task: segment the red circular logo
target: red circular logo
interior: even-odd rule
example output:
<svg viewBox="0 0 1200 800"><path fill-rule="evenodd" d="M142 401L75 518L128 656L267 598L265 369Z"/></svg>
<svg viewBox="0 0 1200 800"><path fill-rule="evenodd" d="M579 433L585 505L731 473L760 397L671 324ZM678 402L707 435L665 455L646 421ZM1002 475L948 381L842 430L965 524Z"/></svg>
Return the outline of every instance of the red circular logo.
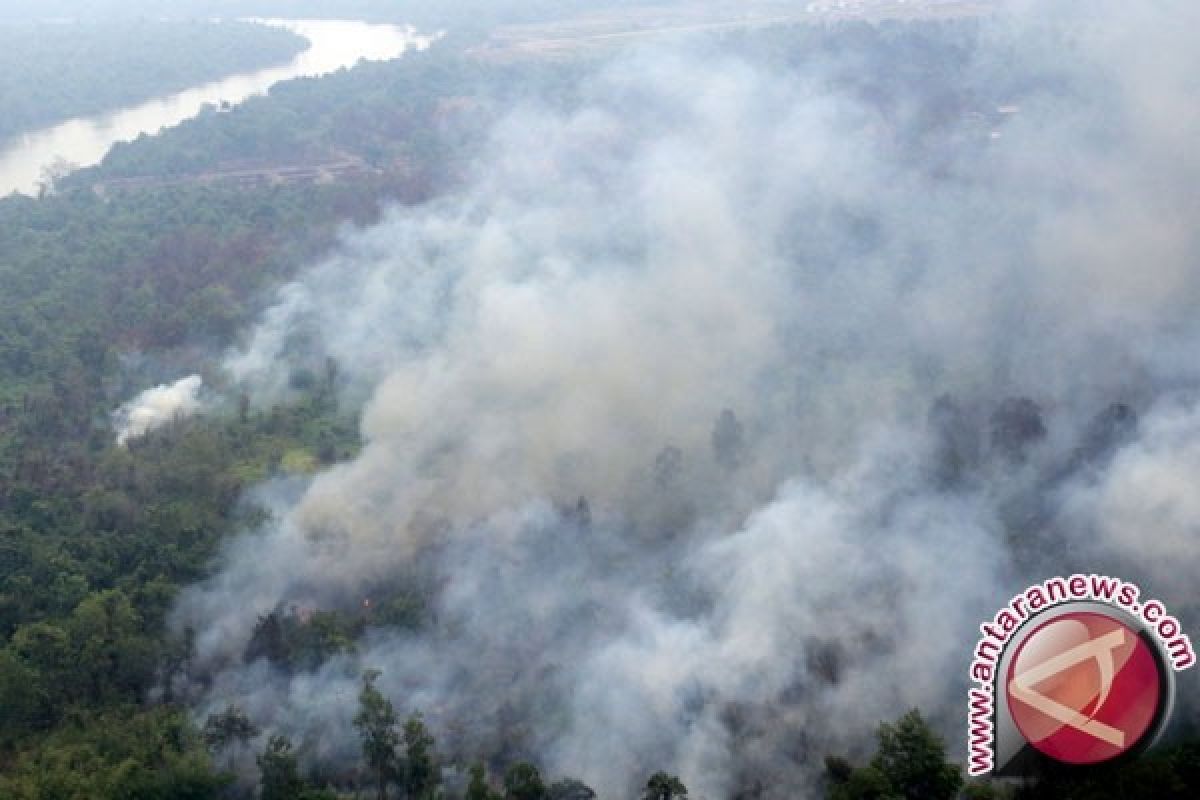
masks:
<svg viewBox="0 0 1200 800"><path fill-rule="evenodd" d="M1009 709L1016 726L1031 745L1049 757L1071 764L1093 764L1119 756L1138 745L1154 723L1163 698L1161 666L1150 646L1128 625L1103 613L1082 611L1063 614L1039 626L1021 643L1009 667L1006 684Z"/></svg>

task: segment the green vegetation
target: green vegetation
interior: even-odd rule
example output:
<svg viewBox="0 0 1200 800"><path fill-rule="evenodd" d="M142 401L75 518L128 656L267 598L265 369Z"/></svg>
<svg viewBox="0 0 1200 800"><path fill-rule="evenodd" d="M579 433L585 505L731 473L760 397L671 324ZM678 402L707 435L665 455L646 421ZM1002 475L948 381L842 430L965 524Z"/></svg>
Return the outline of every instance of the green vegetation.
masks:
<svg viewBox="0 0 1200 800"><path fill-rule="evenodd" d="M155 174L159 160L184 162L189 140L208 158L253 159L273 140L281 153L297 157L340 148L370 155L378 142L381 166L403 153L404 166L330 184L301 183L252 187L194 183L98 195L87 170L38 200L13 195L0 204L0 485L0 782L0 796L34 800L219 796L233 790L222 753L248 746L261 732L241 710L229 707L198 730L172 694L176 676L187 673L191 635L170 636L165 618L179 589L204 577L223 538L264 521L264 513L241 500L245 490L277 474L304 473L349 458L358 447L356 410L338 404L335 363L296 377L290 401L263 409L246 396L213 413L169 424L122 447L116 446L109 412L142 388L198 370L219 385L201 352L221 351L258 313L274 288L334 245L340 225L374 223L385 200L414 201L433 193L434 179L414 188L413 173L445 177L455 154L474 141L465 120L504 79L437 51L419 60L367 67L289 86L232 114L207 115L171 135L130 144L94 173ZM419 586L379 588L373 606L358 611L278 609L262 617L245 655L289 671L314 670L335 653L348 651L368 625L420 626L426 613ZM432 738L419 715L389 723L384 699L375 717L362 719L377 746L369 763L384 787L395 786L407 797L432 797L442 777ZM309 775L305 747L273 735L257 758L263 793L279 796L329 797ZM302 110L314 123L306 134L293 121ZM442 103L452 97L478 97L479 105ZM344 115L361 114L357 129ZM227 124L234 136L212 134Z"/></svg>
<svg viewBox="0 0 1200 800"><path fill-rule="evenodd" d="M397 718L391 702L373 684L380 674L373 670L364 674L362 690L359 697L359 710L354 719L354 725L359 731L362 741L363 759L375 779L379 800L386 800L389 783L398 772L396 749L400 739L397 729Z"/></svg>
<svg viewBox="0 0 1200 800"><path fill-rule="evenodd" d="M1200 739L1193 738L1174 745L1160 748L1135 760L1108 764L1082 771L1047 765L1031 782L1014 793L1013 800L1107 800L1112 797L1127 800L1184 800L1200 796Z"/></svg>
<svg viewBox="0 0 1200 800"><path fill-rule="evenodd" d="M122 707L98 714L82 713L47 736L40 746L6 763L5 774L0 780L0 796L14 800L104 800L108 798L176 798L198 800L216 797L229 780L214 771L185 712L165 707L142 711Z"/></svg>
<svg viewBox="0 0 1200 800"><path fill-rule="evenodd" d="M945 744L941 741L915 709L892 724L882 723L877 733L877 752L866 766L858 767L837 756L826 757L826 797L830 800L1052 800L1183 800L1200 794L1200 741L1194 739L1162 748L1138 759L1117 761L1082 770L1046 762L1021 783L978 781L964 782L959 767L946 761Z"/></svg>
<svg viewBox="0 0 1200 800"><path fill-rule="evenodd" d="M230 166L303 164L353 156L390 177L394 194L414 201L462 172L464 156L481 142L491 122L523 95L569 104L577 97L581 65L564 65L550 71L535 63L488 67L460 54L456 40L451 39L390 62L367 63L317 79L298 79L275 86L266 96L253 97L226 113L211 108L185 123L159 135L116 146L99 166L78 172L61 183L69 187L88 186L97 181L152 176L193 176Z"/></svg>
<svg viewBox="0 0 1200 800"><path fill-rule="evenodd" d="M686 800L688 793L686 788L678 777L662 772L654 774L649 780L642 795L643 800Z"/></svg>
<svg viewBox="0 0 1200 800"><path fill-rule="evenodd" d="M838 757L826 758L826 769L829 785L828 800L955 800L963 783L959 768L946 762L945 746L925 722L918 711L912 709L894 724L883 723L877 732L878 750L868 766L856 768Z"/></svg>
<svg viewBox="0 0 1200 800"><path fill-rule="evenodd" d="M0 122L0 147L11 137L72 118L110 111L226 76L285 62L307 46L303 38L282 29L241 22L173 22L144 20L80 24L46 23L0 25L0 96L4 99Z"/></svg>
<svg viewBox="0 0 1200 800"><path fill-rule="evenodd" d="M98 196L84 183L35 199L13 196L0 202L0 475L0 796L19 798L213 797L229 783L212 757L233 742L245 747L259 731L237 708L213 716L199 732L172 697L173 678L187 670L191 638L169 635L165 618L179 588L205 577L223 538L264 521L263 512L241 501L244 491L276 474L303 473L349 458L359 446L355 410L338 405L335 363L296 378L290 401L264 409L246 397L215 413L176 422L121 447L115 445L109 412L141 388L210 366L197 352L221 351L263 306L272 289L333 246L341 225L373 223L386 199L412 200L411 180L393 173L362 176L349 183L246 186L188 184ZM293 671L314 669L335 653L349 650L367 625L420 626L424 612L420 591L393 588L376 592L376 606L351 616L332 610L279 609L263 617L247 653ZM438 773L431 740L418 716L404 724L405 773L386 775L412 791L427 792ZM271 785L291 786L293 764L303 764L305 750L274 739L259 760ZM331 100L350 80L376 82L379 72L337 75L338 89L321 99L320 81L304 82L315 120L339 113ZM148 139L126 150L139 169L153 169ZM259 104L255 119L279 122L283 100ZM411 153L402 130L387 129ZM451 92L455 78L448 76L437 90Z"/></svg>
<svg viewBox="0 0 1200 800"><path fill-rule="evenodd" d="M0 727L0 796L20 798L207 797L223 785L200 736L167 692L164 705L145 705L152 689L186 666L190 643L168 637L164 619L179 587L205 576L217 546L229 532L261 520L261 513L238 503L243 490L279 471L330 463L351 456L358 446L355 416L339 407L328 379L312 381L287 404L260 411L245 403L229 412L172 424L123 448L116 447L107 414L136 386L149 384L150 375L122 372L122 354L175 353L185 341L227 342L256 310L254 297L330 246L341 221L368 222L377 214L382 187L300 186L248 192L201 188L122 195L106 202L83 190L35 200L11 197L0 204L0 310L6 323L0 331L0 582L0 708L6 709ZM343 646L341 622L317 615L295 637L297 664L308 664Z"/></svg>

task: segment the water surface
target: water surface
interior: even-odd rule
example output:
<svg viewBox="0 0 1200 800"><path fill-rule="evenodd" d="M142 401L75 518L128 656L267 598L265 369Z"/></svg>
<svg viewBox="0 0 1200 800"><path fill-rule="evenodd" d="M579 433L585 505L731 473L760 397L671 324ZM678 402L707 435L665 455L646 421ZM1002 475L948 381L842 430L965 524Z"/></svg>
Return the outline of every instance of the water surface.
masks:
<svg viewBox="0 0 1200 800"><path fill-rule="evenodd" d="M51 170L92 166L100 162L115 143L133 140L142 134L154 134L197 115L206 104L237 104L254 95L263 93L276 83L298 77L324 75L355 64L362 60L388 60L401 56L409 47L422 48L430 41L406 27L337 20L255 20L262 23L284 27L309 40L309 47L286 64L221 79L121 110L93 116L72 119L49 128L19 136L0 152L0 197L15 192L35 195Z"/></svg>

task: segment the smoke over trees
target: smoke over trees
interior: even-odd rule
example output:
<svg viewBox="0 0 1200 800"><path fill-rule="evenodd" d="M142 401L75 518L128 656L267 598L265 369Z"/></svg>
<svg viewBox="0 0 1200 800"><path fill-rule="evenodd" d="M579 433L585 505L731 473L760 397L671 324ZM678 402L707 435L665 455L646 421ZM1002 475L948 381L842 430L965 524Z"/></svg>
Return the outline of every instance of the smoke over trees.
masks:
<svg viewBox="0 0 1200 800"><path fill-rule="evenodd" d="M960 729L954 684L977 622L1032 571L1078 565L1173 585L1133 544L1146 508L1111 483L1157 458L1190 459L1165 443L1145 454L1145 435L1166 416L1190 425L1189 319L1200 285L1183 265L1196 253L1187 180L1198 164L1177 132L1193 90L1177 71L1135 58L1138 41L1156 41L1170 64L1190 64L1171 21L1195 15L1177 3L1134 21L1115 4L1019 11L960 25L864 28L830 34L845 50L795 50L812 32L772 32L624 53L584 74L572 100L532 98L501 115L462 190L427 207L396 210L290 285L226 362L259 405L287 396L288 371L333 357L346 396L362 398L362 453L318 475L299 493L263 487L272 522L228 546L221 572L183 594L174 619L197 630L198 709L238 701L269 724L312 740L317 759L345 759L345 710L313 707L312 695L339 693L364 663L384 666L380 686L422 709L450 757L535 761L610 794L640 791L642 777L664 767L705 796L791 796L818 791L821 754L852 745L899 708L920 705L946 734ZM368 625L355 649L298 674L237 657L258 613L287 604L344 610L415 572L436 577L423 597L431 616L409 632ZM1132 279L1133 262L1152 265L1153 281ZM1126 520L1119 529L1098 512L1105 503ZM588 536L579 536L580 497L586 497ZM1113 461L1080 459L1110 449Z"/></svg>
<svg viewBox="0 0 1200 800"><path fill-rule="evenodd" d="M1059 570L1101 571L1143 582L1189 620L1193 616L1200 451L1197 195L1196 8L1171 0L1133 11L1118 3L1016 3L980 19L773 28L654 41L571 63L509 65L483 81L480 62L423 61L421 76L443 81L425 98L384 64L261 100L262 116L304 138L355 119L344 101L311 128L292 125L298 107L371 75L364 109L405 108L422 132L380 151L399 159L449 129L458 145L438 151L440 193L378 210L374 195L320 186L226 196L218 189L162 195L177 204L77 194L0 205L18 260L0 271L6 315L0 405L0 704L10 712L0 742L15 753L0 788L19 798L116 798L130 786L180 794L324 796L371 786L378 797L679 798L954 797L960 787L963 688L976 625L1017 589ZM1194 748L1180 743L1149 760L1161 798L1195 786ZM215 112L155 152L168 154L231 123ZM88 258L49 233L69 220L95 238ZM1046 774L1024 796L1068 796L1076 778ZM1196 723L1194 676L1180 677L1181 725ZM334 141L382 141L395 131L368 125ZM211 218L151 237L152 220ZM159 775L125 776L124 762L160 765ZM217 289L189 312L182 302L215 281ZM88 325L55 326L75 303ZM471 107L470 134L446 120Z"/></svg>

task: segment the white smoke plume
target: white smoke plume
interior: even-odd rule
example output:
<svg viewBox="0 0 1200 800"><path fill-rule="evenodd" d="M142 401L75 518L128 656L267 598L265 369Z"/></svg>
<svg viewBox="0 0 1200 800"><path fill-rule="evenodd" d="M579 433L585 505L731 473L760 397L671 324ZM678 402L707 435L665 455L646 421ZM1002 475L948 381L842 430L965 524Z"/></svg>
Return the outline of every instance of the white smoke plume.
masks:
<svg viewBox="0 0 1200 800"><path fill-rule="evenodd" d="M199 395L203 381L200 375L190 375L170 384L163 384L145 390L119 408L113 415L116 432L116 441L119 446L124 446L132 439L139 437L175 419L196 413L202 407Z"/></svg>
<svg viewBox="0 0 1200 800"><path fill-rule="evenodd" d="M1140 578L1180 610L1193 600L1181 568L1197 561L1192 501L1200 428L1182 397L1200 387L1198 233L1200 54L1189 40L1200 12L1190 3L1165 2L1134 9L1115 3L1026 8L984 22L959 70L982 111L1020 102L1007 124L959 107L929 126L929 107L900 92L887 104L844 87L845 64L835 60L781 76L753 57L685 46L626 53L587 79L578 108L529 101L499 123L468 190L423 209L398 209L288 287L227 365L262 400L283 389L295 358L331 357L363 406L363 452L302 486L260 488L274 521L230 543L215 576L182 596L175 621L196 631L199 715L237 702L260 724L296 735L330 763L354 763L357 741L350 725L359 673L370 665L401 710L422 709L448 755L533 758L550 773L579 776L606 796L626 796L655 769L677 771L698 797L814 796L823 754L860 743L876 724L917 705L933 716L957 750L965 672L977 625L1024 585L1070 566ZM428 599L425 624L417 630L371 627L355 650L310 671L286 672L245 654L258 616L279 608L350 608L415 587ZM1068 49L1045 30L1066 25ZM1164 535L1143 548L1143 531L1156 526Z"/></svg>

